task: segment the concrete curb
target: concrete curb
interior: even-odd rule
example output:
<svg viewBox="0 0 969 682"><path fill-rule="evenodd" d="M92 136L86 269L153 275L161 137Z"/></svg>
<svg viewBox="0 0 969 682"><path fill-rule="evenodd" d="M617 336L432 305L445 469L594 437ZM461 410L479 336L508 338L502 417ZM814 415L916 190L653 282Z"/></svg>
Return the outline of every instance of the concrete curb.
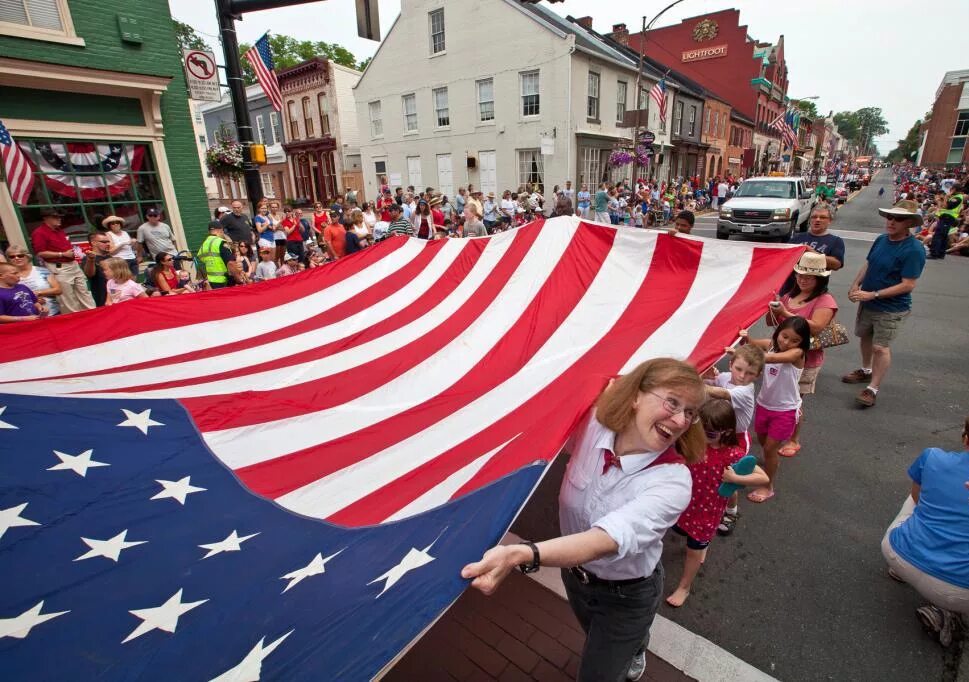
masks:
<svg viewBox="0 0 969 682"><path fill-rule="evenodd" d="M649 648L651 652L685 674L701 682L777 682L776 679L754 667L708 640L687 630L669 619L657 614L651 629ZM528 576L567 600L559 569L540 567L539 571ZM501 544L514 544L522 540L516 534L507 533Z"/></svg>

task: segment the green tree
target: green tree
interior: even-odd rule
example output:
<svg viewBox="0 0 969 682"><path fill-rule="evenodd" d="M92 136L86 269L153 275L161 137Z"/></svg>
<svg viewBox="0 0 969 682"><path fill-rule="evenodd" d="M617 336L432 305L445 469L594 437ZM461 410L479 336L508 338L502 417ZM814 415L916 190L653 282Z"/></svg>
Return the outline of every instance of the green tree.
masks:
<svg viewBox="0 0 969 682"><path fill-rule="evenodd" d="M897 147L888 154L887 159L890 164L904 160L910 160L915 152L917 152L920 139L920 129L923 122L921 119L915 122L908 132L905 138L898 141Z"/></svg>
<svg viewBox="0 0 969 682"><path fill-rule="evenodd" d="M882 115L882 109L875 107L867 107L851 112L840 112L834 115L834 120L838 127L839 133L851 142L857 145L865 153L873 149L872 142L874 138L886 134L888 130L887 122Z"/></svg>
<svg viewBox="0 0 969 682"><path fill-rule="evenodd" d="M275 67L277 71L290 67L314 57L322 57L341 65L356 69L358 68L355 56L341 45L320 41L298 40L290 36L270 34L269 43ZM241 59L246 84L250 85L256 82L255 76L250 65L247 60ZM250 48L251 44L243 43L240 47L240 57Z"/></svg>
<svg viewBox="0 0 969 682"><path fill-rule="evenodd" d="M793 100L792 104L810 119L815 120L821 117L817 109L815 101L811 100Z"/></svg>
<svg viewBox="0 0 969 682"><path fill-rule="evenodd" d="M837 113L834 115L833 119L838 128L838 133L848 141L855 142L860 130L859 122L855 113L846 111Z"/></svg>
<svg viewBox="0 0 969 682"><path fill-rule="evenodd" d="M194 28L187 24L173 19L176 36L181 50L188 49L204 51L212 51L207 42L200 36Z"/></svg>

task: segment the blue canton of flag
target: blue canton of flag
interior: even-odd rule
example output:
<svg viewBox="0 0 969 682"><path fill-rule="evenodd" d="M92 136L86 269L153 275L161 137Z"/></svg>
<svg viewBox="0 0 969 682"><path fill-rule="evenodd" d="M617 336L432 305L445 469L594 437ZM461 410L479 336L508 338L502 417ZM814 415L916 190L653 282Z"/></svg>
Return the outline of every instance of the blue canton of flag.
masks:
<svg viewBox="0 0 969 682"><path fill-rule="evenodd" d="M462 565L480 558L481 548L496 544L545 467L531 465L454 502L399 522L351 530L295 514L249 491L208 450L179 402L164 400L101 400L0 395L0 558L4 588L0 602L0 655L4 680L326 680L370 680L459 596L466 583L459 575Z"/></svg>

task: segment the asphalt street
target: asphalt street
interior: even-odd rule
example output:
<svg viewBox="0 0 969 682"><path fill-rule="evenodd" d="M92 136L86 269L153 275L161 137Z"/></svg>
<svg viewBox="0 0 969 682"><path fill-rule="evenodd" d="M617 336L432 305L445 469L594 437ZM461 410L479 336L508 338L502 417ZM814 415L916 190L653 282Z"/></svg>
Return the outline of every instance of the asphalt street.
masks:
<svg viewBox="0 0 969 682"><path fill-rule="evenodd" d="M893 348L893 364L873 409L856 408L853 397L863 387L840 383L840 376L860 365L857 342L828 351L815 396L805 399L804 447L796 457L781 461L776 497L761 506L742 500L740 523L731 537L715 539L687 604L678 610L662 605L661 614L780 680L954 680L958 650L946 651L922 631L914 611L921 603L915 591L888 578L879 543L911 487L905 470L926 446L959 449L962 420L969 411L964 354L969 336L966 323L969 258L950 256L941 262L929 261L914 293L913 313ZM881 171L871 185L840 209L831 230L842 231L847 243L846 266L831 277L831 290L841 307L838 317L852 332L856 307L847 299L847 288L864 259L872 240L885 228L876 208L892 205L891 172ZM557 535L556 497L565 463L557 461L513 529L524 538L539 539ZM668 534L664 556L668 593L679 579L685 547L680 537ZM713 236L714 220L700 220L693 234ZM754 328L753 336L766 335L763 328Z"/></svg>

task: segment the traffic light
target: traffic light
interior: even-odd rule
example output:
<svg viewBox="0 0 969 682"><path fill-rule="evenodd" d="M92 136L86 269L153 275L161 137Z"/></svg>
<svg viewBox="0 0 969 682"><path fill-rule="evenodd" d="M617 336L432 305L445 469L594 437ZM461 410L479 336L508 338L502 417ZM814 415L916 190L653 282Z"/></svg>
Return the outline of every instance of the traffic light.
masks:
<svg viewBox="0 0 969 682"><path fill-rule="evenodd" d="M266 148L264 144L257 144L255 143L243 148L248 150L248 161L257 165L265 165L267 162Z"/></svg>

